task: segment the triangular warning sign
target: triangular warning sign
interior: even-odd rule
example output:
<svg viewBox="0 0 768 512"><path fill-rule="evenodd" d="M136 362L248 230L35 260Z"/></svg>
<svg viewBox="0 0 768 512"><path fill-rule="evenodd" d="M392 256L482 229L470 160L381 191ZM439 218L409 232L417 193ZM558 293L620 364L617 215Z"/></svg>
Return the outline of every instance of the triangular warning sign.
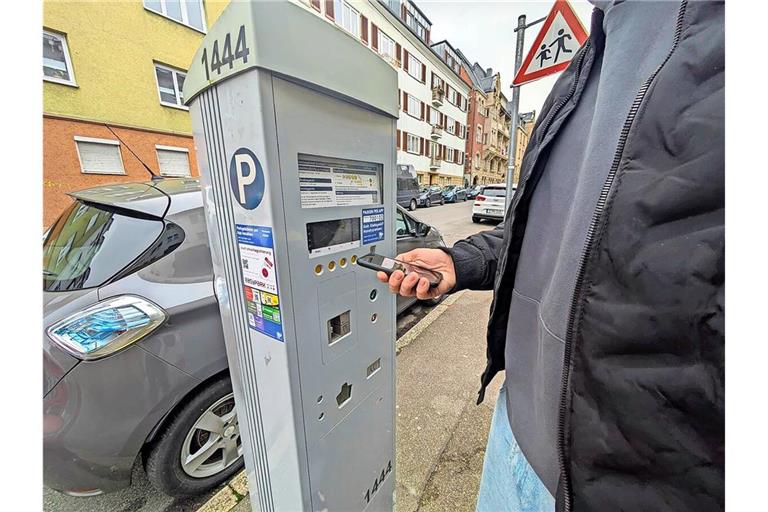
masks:
<svg viewBox="0 0 768 512"><path fill-rule="evenodd" d="M566 69L577 50L588 38L588 34L567 0L557 0L548 15L529 52L514 79L512 85L517 86Z"/></svg>

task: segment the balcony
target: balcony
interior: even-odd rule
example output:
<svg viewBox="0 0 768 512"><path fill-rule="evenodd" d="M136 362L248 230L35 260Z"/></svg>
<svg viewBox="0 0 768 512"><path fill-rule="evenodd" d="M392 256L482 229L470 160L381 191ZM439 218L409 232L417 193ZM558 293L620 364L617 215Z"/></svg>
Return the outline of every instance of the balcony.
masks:
<svg viewBox="0 0 768 512"><path fill-rule="evenodd" d="M489 144L484 147L485 151L484 158L488 159L489 158L499 157L503 155L498 145L493 144Z"/></svg>
<svg viewBox="0 0 768 512"><path fill-rule="evenodd" d="M443 129L439 125L435 124L433 125L432 126L431 133L431 137L433 140L437 140L441 138L443 134Z"/></svg>
<svg viewBox="0 0 768 512"><path fill-rule="evenodd" d="M435 171L439 169L442 161L442 158L439 156L431 156L430 159L430 169L431 171Z"/></svg>
<svg viewBox="0 0 768 512"><path fill-rule="evenodd" d="M432 104L437 107L442 106L445 94L444 90L439 87L434 87L432 90Z"/></svg>

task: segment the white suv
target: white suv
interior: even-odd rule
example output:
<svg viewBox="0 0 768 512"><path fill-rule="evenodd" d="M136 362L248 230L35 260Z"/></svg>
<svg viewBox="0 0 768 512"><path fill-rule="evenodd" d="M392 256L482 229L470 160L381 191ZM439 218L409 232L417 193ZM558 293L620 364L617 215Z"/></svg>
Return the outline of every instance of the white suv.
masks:
<svg viewBox="0 0 768 512"><path fill-rule="evenodd" d="M474 200L472 214L472 219L474 223L478 223L485 219L498 221L503 220L506 208L506 203L505 199L506 193L506 184L499 184L497 185L491 185L483 186L476 198ZM517 189L513 187L513 193Z"/></svg>

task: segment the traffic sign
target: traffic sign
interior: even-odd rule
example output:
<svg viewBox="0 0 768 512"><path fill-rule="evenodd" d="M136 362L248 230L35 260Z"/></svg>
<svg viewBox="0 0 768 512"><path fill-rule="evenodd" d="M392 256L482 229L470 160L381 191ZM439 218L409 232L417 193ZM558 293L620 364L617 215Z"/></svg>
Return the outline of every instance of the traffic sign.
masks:
<svg viewBox="0 0 768 512"><path fill-rule="evenodd" d="M530 50L513 81L512 86L519 86L523 84L566 69L578 49L587 39L588 35L580 20L567 0L557 0L548 15Z"/></svg>

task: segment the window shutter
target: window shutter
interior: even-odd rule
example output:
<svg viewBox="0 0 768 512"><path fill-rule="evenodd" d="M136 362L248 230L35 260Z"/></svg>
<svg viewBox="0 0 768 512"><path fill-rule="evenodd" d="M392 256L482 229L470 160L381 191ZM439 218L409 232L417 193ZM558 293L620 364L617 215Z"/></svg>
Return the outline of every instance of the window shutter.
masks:
<svg viewBox="0 0 768 512"><path fill-rule="evenodd" d="M459 135L460 131L460 125L458 121L455 121L455 126L454 131L456 135Z"/></svg>
<svg viewBox="0 0 768 512"><path fill-rule="evenodd" d="M368 40L368 20L365 16L361 15L360 17L361 23L361 39L367 46Z"/></svg>
<svg viewBox="0 0 768 512"><path fill-rule="evenodd" d="M407 92L403 91L402 110L407 112L408 96Z"/></svg>
<svg viewBox="0 0 768 512"><path fill-rule="evenodd" d="M378 51L378 27L373 23L371 23L371 44L372 48Z"/></svg>
<svg viewBox="0 0 768 512"><path fill-rule="evenodd" d="M320 5L320 0L311 0L311 4L313 8L315 8L319 13L321 8Z"/></svg>
<svg viewBox="0 0 768 512"><path fill-rule="evenodd" d="M422 64L421 77L421 81L425 83L426 83L426 65L424 64Z"/></svg>
<svg viewBox="0 0 768 512"><path fill-rule="evenodd" d="M334 0L326 0L325 3L325 12L327 17L331 19L335 19L334 12Z"/></svg>
<svg viewBox="0 0 768 512"><path fill-rule="evenodd" d="M399 62L397 63L401 62L401 45L398 43L396 43L396 60ZM398 64L398 68L399 66L401 64Z"/></svg>
<svg viewBox="0 0 768 512"><path fill-rule="evenodd" d="M445 160L447 152L447 146L443 145L442 146L442 156L443 160Z"/></svg>
<svg viewBox="0 0 768 512"><path fill-rule="evenodd" d="M401 91L402 90L398 89L398 103L399 109L402 109L402 96Z"/></svg>
<svg viewBox="0 0 768 512"><path fill-rule="evenodd" d="M398 150L401 149L401 131L399 130L397 130L396 141L396 147Z"/></svg>
<svg viewBox="0 0 768 512"><path fill-rule="evenodd" d="M421 101L420 102L420 118L422 121L425 120L425 103Z"/></svg>
<svg viewBox="0 0 768 512"><path fill-rule="evenodd" d="M425 118L426 121L431 124L431 107L428 105L426 105L426 109Z"/></svg>
<svg viewBox="0 0 768 512"><path fill-rule="evenodd" d="M402 54L403 52L403 61L402 59L403 64L403 68L407 73L408 69L408 53L406 49L403 49Z"/></svg>
<svg viewBox="0 0 768 512"><path fill-rule="evenodd" d="M425 155L425 139L422 137L420 137L420 155Z"/></svg>
<svg viewBox="0 0 768 512"><path fill-rule="evenodd" d="M183 151L179 151L156 149L160 173L162 176L190 176L189 154Z"/></svg>
<svg viewBox="0 0 768 512"><path fill-rule="evenodd" d="M88 173L125 174L119 144L113 144L80 140L76 140L76 144L81 165L81 172Z"/></svg>

